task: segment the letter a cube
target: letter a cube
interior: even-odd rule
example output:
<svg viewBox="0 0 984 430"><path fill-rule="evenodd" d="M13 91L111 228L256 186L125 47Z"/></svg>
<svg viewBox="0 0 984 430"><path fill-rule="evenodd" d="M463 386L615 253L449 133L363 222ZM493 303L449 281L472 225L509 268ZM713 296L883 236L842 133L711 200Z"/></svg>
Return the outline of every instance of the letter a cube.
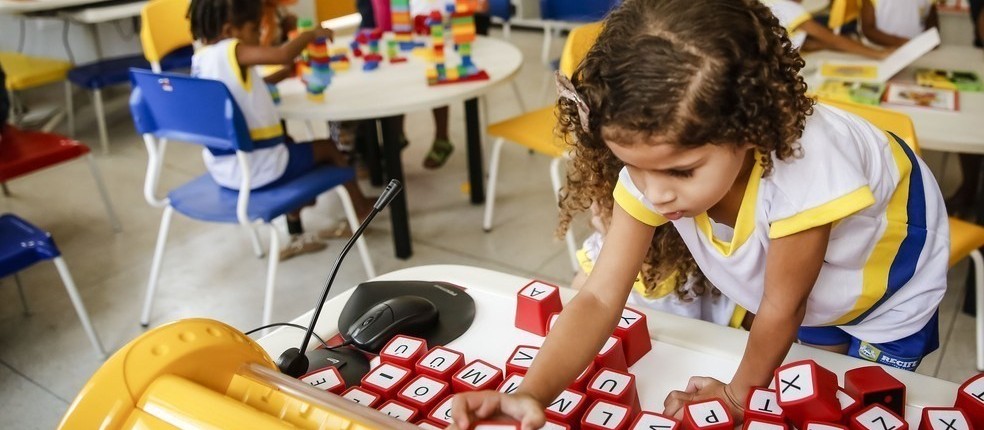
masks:
<svg viewBox="0 0 984 430"><path fill-rule="evenodd" d="M787 418L791 420L796 427L800 427L807 421L830 422L840 422L842 417L840 404L836 396L836 392L839 388L836 375L832 372L820 366L812 360L804 360L787 364L775 370L775 381L778 403L785 410Z"/></svg>
<svg viewBox="0 0 984 430"><path fill-rule="evenodd" d="M680 430L681 426L680 422L675 419L659 414L651 412L641 412L629 428L629 430Z"/></svg>
<svg viewBox="0 0 984 430"><path fill-rule="evenodd" d="M754 419L745 419L742 429L745 430L789 430L789 426L784 423L779 423L771 421L764 421L752 418Z"/></svg>
<svg viewBox="0 0 984 430"><path fill-rule="evenodd" d="M398 393L397 398L400 402L413 407L421 411L428 411L434 408L437 403L450 393L450 388L448 383L427 375L419 375L405 385L402 390Z"/></svg>
<svg viewBox="0 0 984 430"><path fill-rule="evenodd" d="M448 395L428 414L427 419L436 423L442 424L445 427L452 424L451 411L454 395Z"/></svg>
<svg viewBox="0 0 984 430"><path fill-rule="evenodd" d="M404 422L412 422L419 413L415 408L406 405L394 400L389 400L381 405L378 409L378 411Z"/></svg>
<svg viewBox="0 0 984 430"><path fill-rule="evenodd" d="M321 390L337 394L341 394L345 389L345 382L337 368L333 367L326 368L317 370L302 376L301 381Z"/></svg>
<svg viewBox="0 0 984 430"><path fill-rule="evenodd" d="M581 420L581 430L622 430L627 429L631 421L632 411L624 405L619 404L602 399L598 399L588 407Z"/></svg>
<svg viewBox="0 0 984 430"><path fill-rule="evenodd" d="M342 397L367 407L372 408L376 407L382 398L377 394L359 387L351 387L342 394Z"/></svg>
<svg viewBox="0 0 984 430"><path fill-rule="evenodd" d="M374 392L384 399L391 399L395 398L400 388L413 377L408 369L388 363L383 363L378 366L365 375L361 381L361 386L366 389Z"/></svg>
<svg viewBox="0 0 984 430"><path fill-rule="evenodd" d="M984 429L984 373L981 373L968 380L959 388L954 406L963 410L971 422L973 428Z"/></svg>
<svg viewBox="0 0 984 430"><path fill-rule="evenodd" d="M409 369L413 369L417 361L427 353L427 345L425 339L402 335L397 335L390 340L382 349L379 354L381 361L387 363L391 363Z"/></svg>
<svg viewBox="0 0 984 430"><path fill-rule="evenodd" d="M576 427L579 426L583 414L588 402L587 396L581 393L570 390L564 390L553 402L547 405L546 412L547 418Z"/></svg>
<svg viewBox="0 0 984 430"><path fill-rule="evenodd" d="M517 304L515 320L515 327L542 336L546 335L547 322L551 314L562 311L562 304L558 287L539 281L533 281L517 292Z"/></svg>
<svg viewBox="0 0 984 430"><path fill-rule="evenodd" d="M625 372L628 372L628 364L626 360L625 353L621 339L615 336L610 336L599 352L595 357L594 362L598 368L609 368Z"/></svg>
<svg viewBox="0 0 984 430"><path fill-rule="evenodd" d="M506 374L525 374L539 351L538 347L523 345L519 345L512 353L509 357L506 364Z"/></svg>
<svg viewBox="0 0 984 430"><path fill-rule="evenodd" d="M866 366L849 370L844 375L844 389L862 402L860 407L866 407L876 403L881 404L901 416L905 414L905 404L906 388L904 384L892 376L881 366Z"/></svg>
<svg viewBox="0 0 984 430"><path fill-rule="evenodd" d="M637 413L641 410L636 388L635 377L631 374L610 369L605 368L598 371L588 385L586 393L591 400L604 400L623 405L629 408L632 413Z"/></svg>
<svg viewBox="0 0 984 430"><path fill-rule="evenodd" d="M941 408L932 407L923 409L919 430L972 430L968 416L963 411L957 408Z"/></svg>
<svg viewBox="0 0 984 430"><path fill-rule="evenodd" d="M769 389L757 387L753 387L750 391L748 395L745 407L745 420L752 419L776 423L785 423L785 416L782 407L778 404L776 392Z"/></svg>
<svg viewBox="0 0 984 430"><path fill-rule="evenodd" d="M868 407L863 409L852 417L848 423L848 427L852 430L883 430L887 429L896 430L907 430L908 426L904 419L899 416L883 405L876 403Z"/></svg>
<svg viewBox="0 0 984 430"><path fill-rule="evenodd" d="M509 374L505 379L500 385L497 390L502 393L507 394L511 394L516 391L516 390L522 382L525 377L521 374Z"/></svg>
<svg viewBox="0 0 984 430"><path fill-rule="evenodd" d="M455 351L439 346L435 346L415 363L416 372L420 374L425 374L450 383L453 376L456 373L464 366L465 362L464 355L459 352Z"/></svg>
<svg viewBox="0 0 984 430"><path fill-rule="evenodd" d="M463 368L452 377L452 388L455 393L469 391L493 390L502 382L503 378L502 371L498 368L482 360L474 360Z"/></svg>
<svg viewBox="0 0 984 430"><path fill-rule="evenodd" d="M645 315L630 308L624 308L614 334L621 340L627 365L631 366L643 356L650 351L652 346Z"/></svg>
<svg viewBox="0 0 984 430"><path fill-rule="evenodd" d="M689 404L684 407L683 426L685 430L731 430L734 426L733 419L723 401L719 399L713 399L707 401L697 402Z"/></svg>

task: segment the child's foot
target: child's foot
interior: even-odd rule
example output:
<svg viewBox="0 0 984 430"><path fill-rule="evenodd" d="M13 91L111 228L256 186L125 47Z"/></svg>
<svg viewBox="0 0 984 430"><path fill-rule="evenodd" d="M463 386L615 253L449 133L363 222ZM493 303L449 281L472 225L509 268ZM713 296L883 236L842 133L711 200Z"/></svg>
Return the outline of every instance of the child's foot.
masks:
<svg viewBox="0 0 984 430"><path fill-rule="evenodd" d="M441 167L446 163L454 148L453 144L448 139L436 139L433 143L431 148L423 162L424 167L430 169L436 169Z"/></svg>
<svg viewBox="0 0 984 430"><path fill-rule="evenodd" d="M327 240L345 238L351 237L353 233L347 222L342 221L335 226L336 227L323 229L316 232L317 238L321 240Z"/></svg>
<svg viewBox="0 0 984 430"><path fill-rule="evenodd" d="M328 245L323 241L319 239L317 235L303 234L291 235L289 243L280 251L279 259L283 261L302 254L317 252L325 249Z"/></svg>

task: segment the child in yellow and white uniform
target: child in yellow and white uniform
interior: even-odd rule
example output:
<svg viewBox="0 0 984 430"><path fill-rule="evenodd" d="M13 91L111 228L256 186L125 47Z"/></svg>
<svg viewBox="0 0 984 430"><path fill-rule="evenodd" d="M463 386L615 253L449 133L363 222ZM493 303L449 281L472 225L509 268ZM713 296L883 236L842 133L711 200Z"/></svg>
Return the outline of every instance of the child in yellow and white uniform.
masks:
<svg viewBox="0 0 984 430"><path fill-rule="evenodd" d="M786 30L794 49L811 51L822 49L829 49L856 54L875 59L880 59L887 55L886 51L871 48L853 39L836 34L825 26L820 24L813 20L811 15L799 2L790 0L761 0L772 12Z"/></svg>
<svg viewBox="0 0 984 430"><path fill-rule="evenodd" d="M861 0L861 30L865 38L879 45L893 47L901 46L910 39L933 27L938 26L938 19L935 0Z"/></svg>

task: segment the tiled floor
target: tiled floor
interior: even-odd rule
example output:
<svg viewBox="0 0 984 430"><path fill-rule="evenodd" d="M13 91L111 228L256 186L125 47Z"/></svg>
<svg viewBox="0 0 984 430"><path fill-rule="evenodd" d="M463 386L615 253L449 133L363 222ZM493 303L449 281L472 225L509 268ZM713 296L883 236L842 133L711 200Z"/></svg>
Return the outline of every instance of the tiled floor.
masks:
<svg viewBox="0 0 984 430"><path fill-rule="evenodd" d="M379 273L412 266L449 263L473 265L566 284L572 275L562 242L553 238L556 211L549 185L548 160L513 145L504 148L495 229L490 234L481 230L482 207L470 205L463 187L466 178L462 106L452 106L452 137L459 145L446 168L427 172L420 164L434 131L429 111L409 115L407 131L412 144L404 153L415 255L408 261L393 258L387 214L380 215L366 235ZM143 202L142 186L146 157L141 140L135 133L122 95L108 103L112 153L97 156L123 224L123 233L112 233L85 164L78 162L52 169L9 183L13 197L0 197L0 212L14 212L52 232L67 260L102 341L110 349L118 348L142 332L137 322L161 212ZM24 317L12 280L0 280L0 429L49 429L55 427L70 402L101 363L91 349L55 271L51 264L40 264L21 273L33 314ZM176 216L173 221L152 320L153 325L191 316L213 317L245 330L259 325L265 264L253 256L248 240L239 227L204 224ZM951 288L940 311L943 345L918 371L959 382L974 373L974 319L959 313L967 264L962 264L949 275ZM287 320L311 308L342 241L334 241L327 251L281 263L273 320ZM546 70L539 63L540 33L513 31L513 39L528 59L517 79L530 108L548 103L540 99ZM203 171L199 150L190 146L170 145L163 187L182 182ZM325 227L340 217L335 196L327 195L304 214L309 228ZM509 87L502 87L488 96L492 122L519 113ZM354 252L338 276L336 292L365 279ZM92 111L82 109L78 138L91 143L97 142L94 124L86 118ZM940 166L938 153L929 158Z"/></svg>

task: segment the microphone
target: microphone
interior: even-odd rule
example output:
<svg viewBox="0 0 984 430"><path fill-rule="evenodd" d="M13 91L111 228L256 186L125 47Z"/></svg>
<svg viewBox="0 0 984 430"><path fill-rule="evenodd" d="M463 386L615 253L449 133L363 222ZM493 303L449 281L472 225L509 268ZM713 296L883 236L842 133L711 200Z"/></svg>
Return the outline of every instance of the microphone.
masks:
<svg viewBox="0 0 984 430"><path fill-rule="evenodd" d="M299 377L308 371L309 362L304 353L307 348L313 334L316 324L343 259L377 214L389 204L402 189L400 181L393 179L388 184L373 206L372 210L345 245L333 266L324 286L324 289L308 328L305 333L300 348L289 348L281 354L277 361L277 366L282 373L292 377Z"/></svg>

